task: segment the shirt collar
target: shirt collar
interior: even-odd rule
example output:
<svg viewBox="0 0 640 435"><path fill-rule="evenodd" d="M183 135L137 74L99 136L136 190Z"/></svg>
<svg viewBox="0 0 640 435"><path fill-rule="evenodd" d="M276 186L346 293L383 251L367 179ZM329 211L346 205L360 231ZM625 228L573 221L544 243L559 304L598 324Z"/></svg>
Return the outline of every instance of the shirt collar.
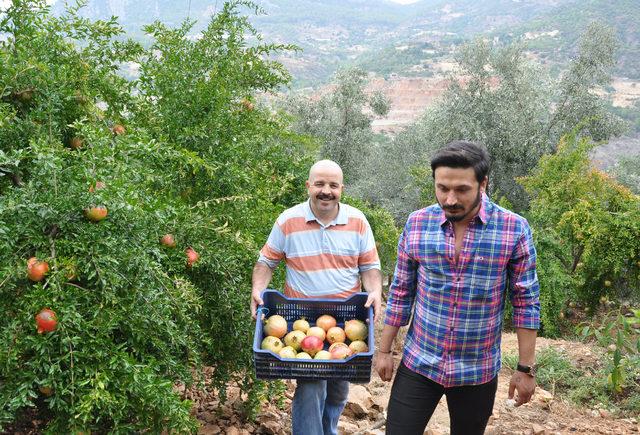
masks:
<svg viewBox="0 0 640 435"><path fill-rule="evenodd" d="M489 214L492 208L490 200L486 193L482 191L481 198L480 207L477 213L472 220L479 220L482 224L486 225L489 219ZM440 215L439 224L440 226L444 225L447 221L444 210L440 206Z"/></svg>
<svg viewBox="0 0 640 435"><path fill-rule="evenodd" d="M347 213L344 206L339 203L339 209L338 214L335 219L326 226L337 225L346 225L348 222L348 218ZM305 221L307 222L316 221L321 224L311 209L310 200L308 200L304 203L304 207Z"/></svg>

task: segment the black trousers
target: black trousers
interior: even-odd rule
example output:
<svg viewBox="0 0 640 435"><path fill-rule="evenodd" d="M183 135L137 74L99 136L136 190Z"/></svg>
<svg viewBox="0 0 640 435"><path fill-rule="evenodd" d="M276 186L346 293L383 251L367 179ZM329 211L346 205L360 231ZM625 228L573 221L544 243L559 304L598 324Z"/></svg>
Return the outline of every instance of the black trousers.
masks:
<svg viewBox="0 0 640 435"><path fill-rule="evenodd" d="M449 411L451 426L451 435L482 435L492 413L497 387L498 376L486 384L445 388L441 385L409 369L402 362L398 369L392 388L388 409L386 428L386 435L422 435L443 393L446 397Z"/></svg>

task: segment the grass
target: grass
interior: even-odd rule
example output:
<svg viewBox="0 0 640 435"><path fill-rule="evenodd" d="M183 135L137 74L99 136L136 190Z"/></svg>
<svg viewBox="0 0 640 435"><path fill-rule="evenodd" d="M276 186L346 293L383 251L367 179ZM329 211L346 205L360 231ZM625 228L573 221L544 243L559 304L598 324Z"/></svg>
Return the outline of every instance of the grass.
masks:
<svg viewBox="0 0 640 435"><path fill-rule="evenodd" d="M624 389L617 393L613 391L608 380L613 358L610 353L604 351L595 355L597 359L592 365L576 367L573 362L566 353L559 349L547 347L539 350L536 357L538 365L537 383L542 388L550 392L556 397L562 398L578 406L596 406L605 408L623 415L636 416L640 413L640 360L632 356L626 360L627 375ZM517 354L511 352L504 354L503 361L505 365L515 370L517 362Z"/></svg>

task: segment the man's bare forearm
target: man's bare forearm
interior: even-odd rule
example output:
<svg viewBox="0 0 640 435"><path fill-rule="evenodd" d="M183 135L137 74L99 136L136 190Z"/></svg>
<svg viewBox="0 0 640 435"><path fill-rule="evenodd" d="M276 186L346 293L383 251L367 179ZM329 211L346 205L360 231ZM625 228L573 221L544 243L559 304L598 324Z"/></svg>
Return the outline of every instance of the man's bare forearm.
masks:
<svg viewBox="0 0 640 435"><path fill-rule="evenodd" d="M382 293L382 278L381 273L379 269L370 269L361 273L361 278L362 284L366 291L370 293L375 292Z"/></svg>
<svg viewBox="0 0 640 435"><path fill-rule="evenodd" d="M382 333L379 346L379 351L383 353L388 353L392 351L393 343L399 331L399 327L385 324Z"/></svg>
<svg viewBox="0 0 640 435"><path fill-rule="evenodd" d="M533 365L535 362L535 347L537 335L537 330L533 329L520 328L516 328L516 332L518 341L519 362L524 365Z"/></svg>
<svg viewBox="0 0 640 435"><path fill-rule="evenodd" d="M257 262L254 267L252 275L252 292L256 293L262 292L267 286L270 282L272 278L273 272L271 268L265 264L260 262Z"/></svg>

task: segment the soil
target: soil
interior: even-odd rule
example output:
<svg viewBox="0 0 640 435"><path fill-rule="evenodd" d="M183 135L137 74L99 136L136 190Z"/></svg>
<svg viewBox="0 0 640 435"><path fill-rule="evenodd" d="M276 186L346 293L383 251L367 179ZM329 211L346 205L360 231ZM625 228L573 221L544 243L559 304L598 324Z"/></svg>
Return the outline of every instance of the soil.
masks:
<svg viewBox="0 0 640 435"><path fill-rule="evenodd" d="M504 366L499 375L499 384L493 413L486 431L486 435L508 435L609 434L640 434L640 419L616 415L612 410L578 408L538 387L531 402L516 409L507 399L508 385L512 371ZM184 391L184 387L179 388L184 397L194 400L193 412L201 424L199 433L203 435L219 434L232 435L264 434L287 435L291 433L290 408L296 381L286 380L285 405L281 410L272 400L264 404L256 421L252 423L244 422L241 415L244 398L237 387L229 386L227 402L221 406L215 392L207 392L195 389ZM390 392L391 383L383 382L373 369L370 383L363 386L352 386L350 399L339 423L339 434L370 435L384 434L385 412ZM537 350L550 346L562 351L573 361L581 365L596 366L602 350L580 342L538 338ZM449 435L449 417L444 399L436 410L425 432L430 435ZM25 414L15 426L6 433L19 434L40 434L46 423L37 415ZM503 354L517 352L517 339L515 333L504 333L502 343ZM401 340L397 340L394 355L397 367L401 357ZM205 375L212 372L212 368L206 368Z"/></svg>
<svg viewBox="0 0 640 435"><path fill-rule="evenodd" d="M508 386L512 370L504 366L499 375L499 385L493 413L486 431L486 435L508 435L606 434L631 434L640 433L640 419L616 415L612 410L579 408L538 387L531 403L515 408L508 399ZM295 381L286 381L287 389L284 409L279 409L272 403L265 404L257 421L253 424L241 423L237 410L243 399L231 389L231 402L223 407L217 417L206 411L206 399L200 403L198 415L202 425L200 434L290 434L290 407L295 387ZM383 382L373 369L371 382L362 389L353 385L351 397L339 424L339 433L344 434L371 435L384 434L385 411L390 392L391 383ZM538 338L537 349L552 347L563 352L571 360L582 366L597 366L602 350L581 342ZM430 421L425 434L436 435L449 435L449 420L446 403L443 399ZM517 353L517 336L513 333L503 333L502 353ZM397 345L393 352L398 364L401 357L401 340L396 340Z"/></svg>

